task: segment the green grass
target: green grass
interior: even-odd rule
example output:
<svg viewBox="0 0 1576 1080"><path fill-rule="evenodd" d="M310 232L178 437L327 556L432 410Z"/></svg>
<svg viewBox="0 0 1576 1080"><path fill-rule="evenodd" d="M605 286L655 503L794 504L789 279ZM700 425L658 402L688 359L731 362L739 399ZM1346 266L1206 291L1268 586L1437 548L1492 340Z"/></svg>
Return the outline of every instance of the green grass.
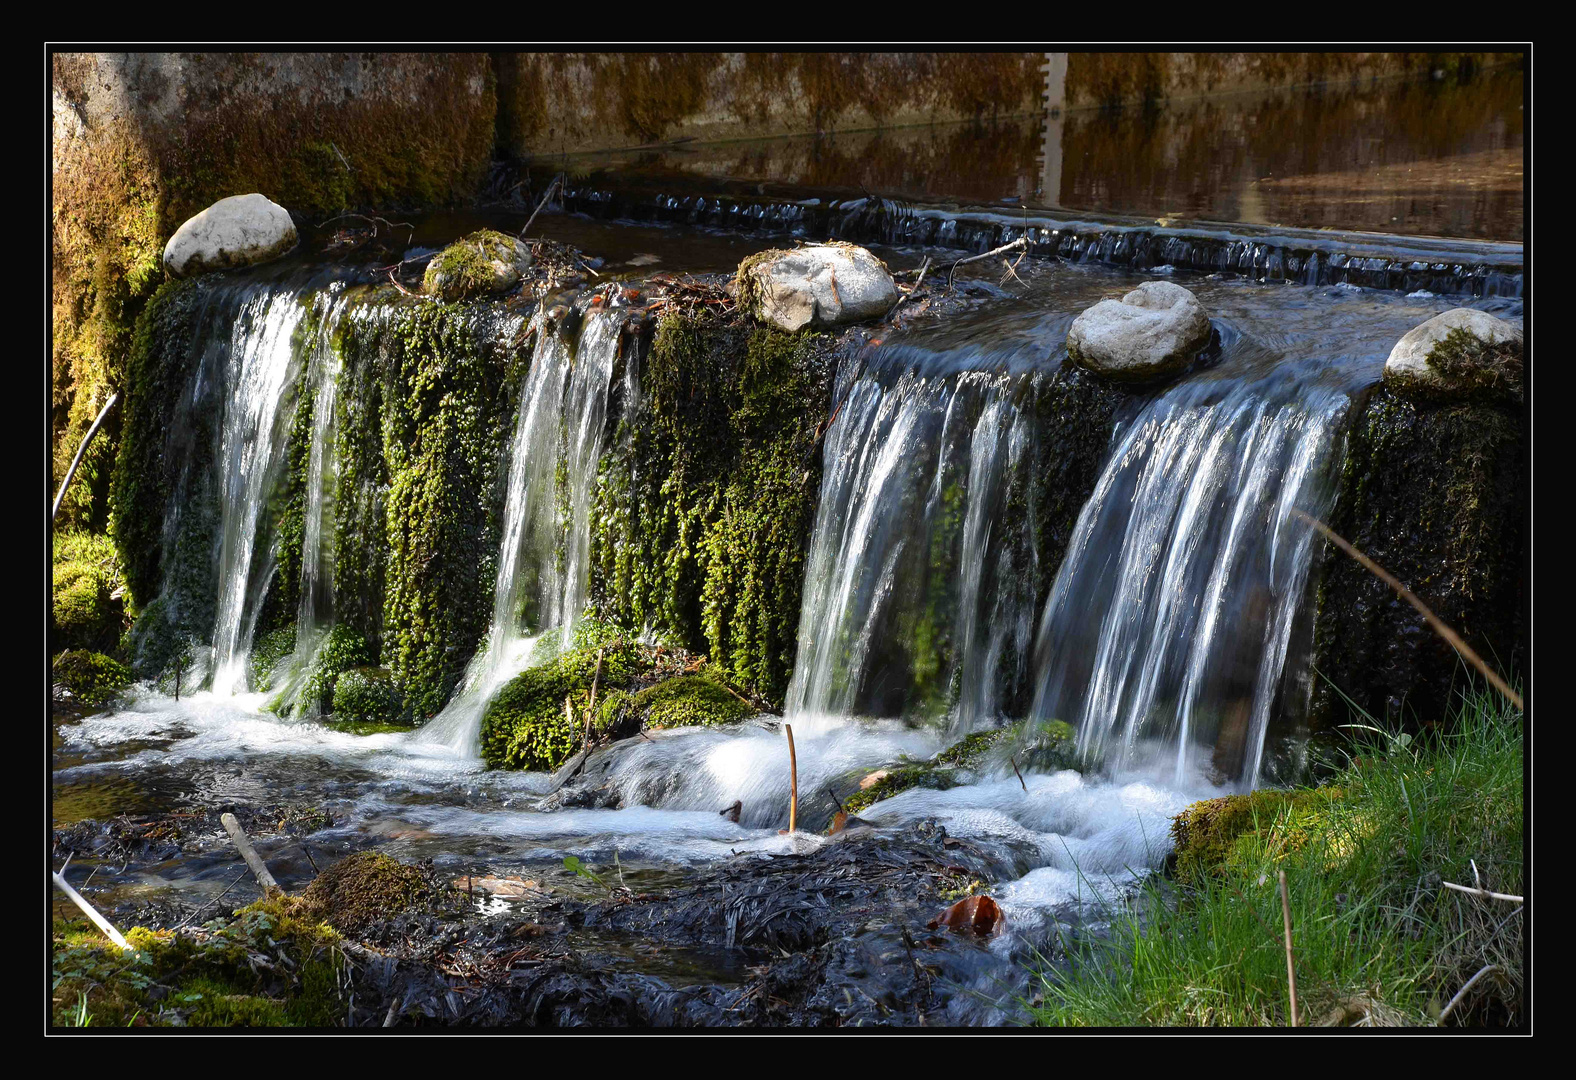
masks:
<svg viewBox="0 0 1576 1080"><path fill-rule="evenodd" d="M1481 979L1443 1021L1447 1026L1514 1026L1523 1020L1522 906L1445 890L1440 882L1474 885L1474 861L1483 889L1523 896L1523 733L1521 712L1495 693L1466 694L1443 732L1404 739L1365 729L1326 786L1334 796L1313 801L1299 793L1260 793L1238 806L1232 835L1209 834L1207 858L1195 858L1183 881L1153 880L1129 904L1109 911L1109 934L1068 943L1068 954L1041 964L1033 1015L1039 1024L1085 1026L1282 1026L1290 1022L1278 871L1286 872L1292 914L1299 1024L1430 1025L1473 974L1493 963L1499 970Z"/></svg>

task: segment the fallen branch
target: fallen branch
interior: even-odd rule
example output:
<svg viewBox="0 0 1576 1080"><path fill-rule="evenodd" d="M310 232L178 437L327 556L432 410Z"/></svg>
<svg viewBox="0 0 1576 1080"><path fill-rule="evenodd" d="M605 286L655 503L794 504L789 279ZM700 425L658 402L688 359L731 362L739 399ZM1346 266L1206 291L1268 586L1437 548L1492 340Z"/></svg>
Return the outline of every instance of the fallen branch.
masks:
<svg viewBox="0 0 1576 1080"><path fill-rule="evenodd" d="M114 926L107 921L92 905L67 883L61 873L52 871L52 879L55 885L65 893L115 945L124 950L131 951L132 947Z"/></svg>
<svg viewBox="0 0 1576 1080"><path fill-rule="evenodd" d="M595 707L598 686L603 663L605 647L598 650L597 659L588 707L586 712L584 732L582 743L583 750L588 753L590 748L589 742L591 734L592 719Z"/></svg>
<svg viewBox="0 0 1576 1080"><path fill-rule="evenodd" d="M1448 882L1442 882L1443 887L1471 895L1508 902L1525 903L1524 897L1516 895L1499 893L1479 888L1470 887Z"/></svg>
<svg viewBox="0 0 1576 1080"><path fill-rule="evenodd" d="M1284 936L1288 978L1290 1009L1290 1026L1294 1028L1298 1026L1298 1016L1292 938L1292 926L1286 877L1284 870L1279 872L1279 886L1284 918Z"/></svg>
<svg viewBox="0 0 1576 1080"><path fill-rule="evenodd" d="M551 181L542 199L518 234L518 238L523 240L526 233L530 228L537 216L546 205L556 187L561 187L562 174L558 174Z"/></svg>
<svg viewBox="0 0 1576 1080"><path fill-rule="evenodd" d="M97 433L110 410L118 399L118 392L111 395L81 443L77 452L67 472L52 507L51 520L56 516L64 495L89 445Z"/></svg>
<svg viewBox="0 0 1576 1080"><path fill-rule="evenodd" d="M1436 616L1422 601L1390 574L1323 523L1300 509L1293 509L1292 514L1305 520L1365 568L1394 590L1421 614L1430 627L1456 649L1459 654L1469 662L1498 690L1519 709L1524 709L1523 699L1466 644L1457 633Z"/></svg>
<svg viewBox="0 0 1576 1080"><path fill-rule="evenodd" d="M283 892L254 848L235 816L227 812L221 815L221 823L266 895L272 896Z"/></svg>
<svg viewBox="0 0 1576 1080"><path fill-rule="evenodd" d="M1017 777L1019 780L1024 792L1027 793L1027 788L1021 773L1016 765L1015 756L1009 759L1009 760Z"/></svg>

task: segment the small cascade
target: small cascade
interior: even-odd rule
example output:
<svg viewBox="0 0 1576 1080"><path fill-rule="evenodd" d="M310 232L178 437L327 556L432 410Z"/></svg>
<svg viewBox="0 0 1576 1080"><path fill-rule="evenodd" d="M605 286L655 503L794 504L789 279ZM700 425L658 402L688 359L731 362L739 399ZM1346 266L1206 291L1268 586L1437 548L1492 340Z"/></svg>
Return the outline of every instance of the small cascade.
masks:
<svg viewBox="0 0 1576 1080"><path fill-rule="evenodd" d="M299 370L295 336L309 307L294 291L267 291L246 300L232 326L229 349L231 360L225 371L227 408L224 415L219 453L221 488L218 566L218 600L213 642L212 687L216 694L229 695L245 688L247 660L255 621L259 591L271 574L257 572L254 562L271 558L271 553L257 549L259 521L270 486L282 470L290 418L283 404Z"/></svg>
<svg viewBox="0 0 1576 1080"><path fill-rule="evenodd" d="M808 559L795 672L787 697L789 715L949 717L964 730L1001 709L1002 665L1013 666L1030 650L1033 622L1032 598L1025 604L1018 572L1028 555L1022 519L1012 520L1006 506L1014 470L1021 470L1032 431L1018 403L1032 376L973 372L928 377L908 369L895 378L868 376L855 380L826 439L822 491Z"/></svg>
<svg viewBox="0 0 1576 1080"><path fill-rule="evenodd" d="M422 741L439 742L466 756L477 756L481 714L497 689L527 665L538 640L546 633L556 633L567 646L586 599L591 497L605 432L608 393L617 359L623 316L615 310L587 313L575 340L551 329L542 313L536 316L537 344L525 385L513 442L492 619L487 643L472 662L459 692L421 734Z"/></svg>
<svg viewBox="0 0 1576 1080"><path fill-rule="evenodd" d="M1082 513L1041 620L1035 660L1038 683L1033 715L1074 724L1082 751L1112 771L1141 766L1169 771L1179 785L1203 774L1215 781L1255 787L1266 773L1265 748L1271 721L1295 719L1308 691L1299 666L1290 666L1311 563L1313 530L1291 515L1294 508L1322 517L1332 495L1326 472L1338 455L1340 424L1350 400L1343 389L1289 364L1259 379L1200 378L1180 383L1146 405L1118 435L1103 476Z"/></svg>

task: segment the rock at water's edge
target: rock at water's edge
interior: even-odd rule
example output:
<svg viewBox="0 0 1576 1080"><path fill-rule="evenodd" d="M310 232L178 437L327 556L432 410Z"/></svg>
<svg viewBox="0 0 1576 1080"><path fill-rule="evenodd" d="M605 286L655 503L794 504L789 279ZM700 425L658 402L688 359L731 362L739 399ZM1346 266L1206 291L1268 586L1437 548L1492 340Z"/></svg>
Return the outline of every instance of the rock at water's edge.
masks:
<svg viewBox="0 0 1576 1080"><path fill-rule="evenodd" d="M740 265L737 281L741 298L757 319L791 333L806 328L825 329L884 316L900 298L895 283L884 264L865 248L847 243L812 244L793 250L772 250L752 257Z"/></svg>
<svg viewBox="0 0 1576 1080"><path fill-rule="evenodd" d="M518 239L490 230L481 230L454 242L431 260L423 277L423 292L454 302L476 296L501 294L516 286L533 263L533 257L528 247Z"/></svg>
<svg viewBox="0 0 1576 1080"><path fill-rule="evenodd" d="M253 193L222 199L185 221L166 244L162 265L175 277L187 277L212 271L245 267L278 258L294 248L297 242L297 232L287 210L260 194Z"/></svg>
<svg viewBox="0 0 1576 1080"><path fill-rule="evenodd" d="M1480 391L1501 391L1518 398L1521 391L1521 359L1514 351L1497 347L1520 345L1523 333L1511 324L1485 312L1469 308L1456 308L1431 318L1406 333L1395 344L1385 364L1385 383L1400 390L1455 397L1473 396Z"/></svg>
<svg viewBox="0 0 1576 1080"><path fill-rule="evenodd" d="M1067 337L1067 350L1074 361L1099 374L1119 379L1140 380L1171 373L1185 365L1203 350L1211 338L1211 326L1207 312L1191 291L1168 281L1145 282L1119 300L1102 300L1076 317Z"/></svg>

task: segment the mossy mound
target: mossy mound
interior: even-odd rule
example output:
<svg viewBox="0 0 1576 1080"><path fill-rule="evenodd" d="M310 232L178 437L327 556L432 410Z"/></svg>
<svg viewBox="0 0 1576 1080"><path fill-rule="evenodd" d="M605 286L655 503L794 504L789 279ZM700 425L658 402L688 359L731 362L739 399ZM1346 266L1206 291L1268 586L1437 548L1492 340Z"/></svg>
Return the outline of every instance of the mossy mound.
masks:
<svg viewBox="0 0 1576 1080"><path fill-rule="evenodd" d="M255 692L266 693L273 689L275 676L281 662L293 654L296 637L294 625L280 628L262 635L255 639L248 657L248 675L250 689Z"/></svg>
<svg viewBox="0 0 1576 1080"><path fill-rule="evenodd" d="M517 239L492 230L479 230L451 244L429 262L423 280L423 292L450 302L477 297L500 294L518 284L524 271L531 265L532 257L525 245Z"/></svg>
<svg viewBox="0 0 1576 1080"><path fill-rule="evenodd" d="M1175 845L1173 856L1175 877L1185 884L1196 884L1209 876L1217 876L1259 860L1267 852L1276 859L1303 849L1328 821L1330 805L1342 795L1341 789L1316 788L1287 791L1267 789L1193 803L1173 819L1171 834Z"/></svg>
<svg viewBox="0 0 1576 1080"><path fill-rule="evenodd" d="M396 725L405 717L403 697L387 668L359 667L342 672L336 680L332 699L333 715L336 722L360 725Z"/></svg>
<svg viewBox="0 0 1576 1080"><path fill-rule="evenodd" d="M644 726L656 729L692 726L715 726L735 723L756 715L758 711L712 679L702 675L671 678L633 696L632 706L642 718Z"/></svg>
<svg viewBox="0 0 1576 1080"><path fill-rule="evenodd" d="M70 650L59 654L53 660L51 667L53 681L66 690L74 701L90 709L106 708L118 699L121 691L131 684L132 674L126 666L106 655L85 650Z"/></svg>
<svg viewBox="0 0 1576 1080"><path fill-rule="evenodd" d="M365 851L349 856L330 867L317 877L303 893L301 899L311 913L343 933L358 933L373 923L392 918L441 894L443 890L430 872L422 867L403 863L381 852Z"/></svg>
<svg viewBox="0 0 1576 1080"><path fill-rule="evenodd" d="M351 669L364 669L376 666L377 656L362 636L354 629L343 624L335 624L314 654L307 677L296 703L299 713L311 716L323 715L333 710L339 678ZM272 704L279 715L288 716L292 710L292 702L277 702Z"/></svg>
<svg viewBox="0 0 1576 1080"><path fill-rule="evenodd" d="M1408 392L1425 396L1444 396L1455 399L1490 400L1507 400L1519 405L1524 400L1524 343L1520 338L1488 343L1462 327L1453 330L1437 343L1427 357L1427 364L1439 377L1439 385L1449 387L1448 393L1432 384L1414 380L1401 383Z"/></svg>
<svg viewBox="0 0 1576 1080"><path fill-rule="evenodd" d="M175 931L132 928L124 933L135 952L122 952L85 921L55 922L52 937L52 1021L59 1027L219 1027L332 1026L342 1018L340 934L317 918L313 905L295 897L266 899L203 925Z"/></svg>
<svg viewBox="0 0 1576 1080"><path fill-rule="evenodd" d="M56 649L87 649L106 651L115 649L127 627L124 584L117 553L109 536L81 533L56 534L53 545L52 590L52 647Z"/></svg>

